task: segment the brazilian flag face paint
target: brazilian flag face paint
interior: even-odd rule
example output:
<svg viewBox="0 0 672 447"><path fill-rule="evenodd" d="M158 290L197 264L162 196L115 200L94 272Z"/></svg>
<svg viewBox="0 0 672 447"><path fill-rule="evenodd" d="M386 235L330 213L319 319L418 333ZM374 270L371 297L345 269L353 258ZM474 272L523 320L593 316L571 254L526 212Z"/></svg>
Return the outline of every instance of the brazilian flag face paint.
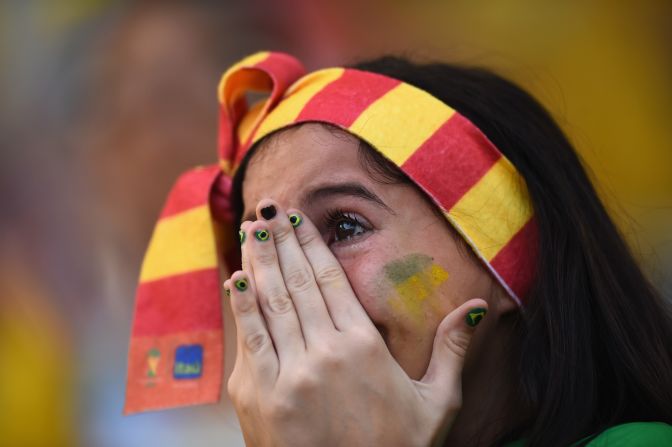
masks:
<svg viewBox="0 0 672 447"><path fill-rule="evenodd" d="M235 286L239 291L243 291L247 290L248 286L248 283L246 279L240 279L235 282Z"/></svg>
<svg viewBox="0 0 672 447"><path fill-rule="evenodd" d="M293 213L295 214L289 214L289 220L291 224L294 228L296 228L301 225L302 221L301 215Z"/></svg>
<svg viewBox="0 0 672 447"><path fill-rule="evenodd" d="M255 238L260 241L267 241L270 237L270 233L266 230L257 230L259 231L255 231Z"/></svg>

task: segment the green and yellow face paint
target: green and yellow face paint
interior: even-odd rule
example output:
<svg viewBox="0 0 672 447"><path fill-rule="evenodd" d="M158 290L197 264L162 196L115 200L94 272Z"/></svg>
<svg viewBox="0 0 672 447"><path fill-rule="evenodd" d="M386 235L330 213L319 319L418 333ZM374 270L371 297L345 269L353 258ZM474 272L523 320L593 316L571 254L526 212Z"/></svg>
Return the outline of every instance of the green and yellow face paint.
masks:
<svg viewBox="0 0 672 447"><path fill-rule="evenodd" d="M240 292L247 290L248 286L248 280L243 278L238 280L234 283L237 290L242 291Z"/></svg>
<svg viewBox="0 0 672 447"><path fill-rule="evenodd" d="M392 284L395 294L389 301L390 305L396 312L409 315L417 320L421 320L427 308L434 308L439 309L439 302L435 292L439 286L447 280L449 275L442 267L434 263L432 257L418 253L414 253L389 263L384 266L383 270L386 281Z"/></svg>
<svg viewBox="0 0 672 447"><path fill-rule="evenodd" d="M255 238L260 241L265 241L269 240L270 236L270 233L267 231L269 230L259 230L255 231Z"/></svg>
<svg viewBox="0 0 672 447"><path fill-rule="evenodd" d="M295 213L293 213L289 215L289 220L292 227L296 228L301 225L302 221L302 219L300 215Z"/></svg>

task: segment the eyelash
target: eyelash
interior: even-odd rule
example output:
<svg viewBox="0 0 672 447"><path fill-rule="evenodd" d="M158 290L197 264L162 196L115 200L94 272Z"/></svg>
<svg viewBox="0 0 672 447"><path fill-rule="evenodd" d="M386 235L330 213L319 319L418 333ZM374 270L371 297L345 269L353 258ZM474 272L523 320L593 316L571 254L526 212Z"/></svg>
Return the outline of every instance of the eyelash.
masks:
<svg viewBox="0 0 672 447"><path fill-rule="evenodd" d="M361 235L355 235L345 239L335 240L335 235L339 224L343 222L348 222L358 226L364 229L364 233L372 230L371 226L354 213L345 211L340 209L334 209L332 210L328 210L325 215L324 221L328 237L326 242L330 245L334 243L346 243L363 236Z"/></svg>

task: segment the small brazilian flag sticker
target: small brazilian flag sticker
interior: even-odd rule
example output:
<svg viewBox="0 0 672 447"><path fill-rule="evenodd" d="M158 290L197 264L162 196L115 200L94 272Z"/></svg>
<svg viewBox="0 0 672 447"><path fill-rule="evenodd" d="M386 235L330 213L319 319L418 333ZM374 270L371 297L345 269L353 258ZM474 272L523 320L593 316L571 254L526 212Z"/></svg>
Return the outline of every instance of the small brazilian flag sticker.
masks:
<svg viewBox="0 0 672 447"><path fill-rule="evenodd" d="M474 327L479 324L479 323L483 318L486 315L487 311L485 308L475 308L470 310L466 316L466 322L469 326Z"/></svg>

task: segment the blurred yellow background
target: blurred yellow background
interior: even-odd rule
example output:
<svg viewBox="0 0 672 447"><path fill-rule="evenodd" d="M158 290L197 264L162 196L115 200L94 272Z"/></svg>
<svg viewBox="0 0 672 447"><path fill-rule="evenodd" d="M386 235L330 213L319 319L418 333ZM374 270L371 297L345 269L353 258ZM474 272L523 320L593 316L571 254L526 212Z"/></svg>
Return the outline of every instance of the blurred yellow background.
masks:
<svg viewBox="0 0 672 447"><path fill-rule="evenodd" d="M655 283L669 297L672 293L672 66L672 2L651 0L637 2L497 0L485 1L338 1L293 0L203 1L9 0L0 3L0 180L2 201L0 275L0 430L3 445L67 445L116 446L241 444L234 415L228 404L127 417L121 417L128 341L135 283L144 249L166 193L177 174L194 165L215 162L217 80L226 67L248 53L264 49L287 51L301 58L310 69L393 53L421 60L442 60L492 68L531 91L553 114L575 144L611 212Z"/></svg>

